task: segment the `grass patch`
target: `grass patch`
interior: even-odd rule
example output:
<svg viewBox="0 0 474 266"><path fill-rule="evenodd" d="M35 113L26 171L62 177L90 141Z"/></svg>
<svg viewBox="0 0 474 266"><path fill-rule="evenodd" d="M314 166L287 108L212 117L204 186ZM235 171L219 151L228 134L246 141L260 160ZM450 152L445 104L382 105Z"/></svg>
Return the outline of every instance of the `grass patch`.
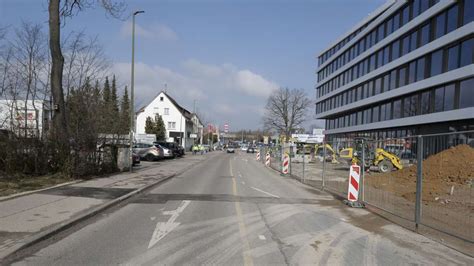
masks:
<svg viewBox="0 0 474 266"><path fill-rule="evenodd" d="M49 174L51 175L35 176L24 176L4 177L0 176L0 197L6 196L22 192L40 189L50 187L59 184L75 180L60 174Z"/></svg>

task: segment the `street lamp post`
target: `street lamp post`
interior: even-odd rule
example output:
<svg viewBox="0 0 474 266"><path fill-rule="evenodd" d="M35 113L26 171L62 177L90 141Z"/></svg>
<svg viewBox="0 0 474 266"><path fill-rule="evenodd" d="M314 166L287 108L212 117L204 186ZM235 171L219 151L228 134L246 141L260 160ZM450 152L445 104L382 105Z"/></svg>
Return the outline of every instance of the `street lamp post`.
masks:
<svg viewBox="0 0 474 266"><path fill-rule="evenodd" d="M129 167L131 173L134 170L132 169L133 163L133 144L135 125L134 99L134 63L135 29L135 17L137 14L144 13L144 11L135 11L132 15L132 49L131 70L131 96L130 117L130 134L129 138L130 138L129 142L130 148L130 156Z"/></svg>

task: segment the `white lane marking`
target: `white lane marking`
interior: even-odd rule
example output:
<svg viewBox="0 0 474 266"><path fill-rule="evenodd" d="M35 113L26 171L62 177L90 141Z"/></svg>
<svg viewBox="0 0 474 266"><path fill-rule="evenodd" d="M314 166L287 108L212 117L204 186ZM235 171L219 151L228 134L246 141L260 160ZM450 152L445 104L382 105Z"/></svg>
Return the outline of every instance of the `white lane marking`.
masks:
<svg viewBox="0 0 474 266"><path fill-rule="evenodd" d="M148 248L149 249L152 247L169 233L173 230L180 225L180 223L175 221L178 217L181 212L189 205L190 201L188 200L184 200L176 210L170 211L164 211L163 214L166 215L171 215L167 222L158 222L149 243Z"/></svg>
<svg viewBox="0 0 474 266"><path fill-rule="evenodd" d="M266 240L266 239L264 235L259 235L259 239L262 240Z"/></svg>
<svg viewBox="0 0 474 266"><path fill-rule="evenodd" d="M278 196L270 193L257 188L252 186L251 188L258 191L268 195L276 198L281 198Z"/></svg>
<svg viewBox="0 0 474 266"><path fill-rule="evenodd" d="M245 182L244 181L240 182L244 185L245 185Z"/></svg>
<svg viewBox="0 0 474 266"><path fill-rule="evenodd" d="M157 217L150 217L150 218L153 222L156 218Z"/></svg>

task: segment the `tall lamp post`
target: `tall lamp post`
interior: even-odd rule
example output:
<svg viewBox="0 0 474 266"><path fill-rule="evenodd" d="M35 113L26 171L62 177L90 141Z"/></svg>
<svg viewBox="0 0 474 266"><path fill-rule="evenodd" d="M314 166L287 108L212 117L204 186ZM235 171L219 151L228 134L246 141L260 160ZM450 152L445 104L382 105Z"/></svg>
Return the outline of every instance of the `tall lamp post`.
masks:
<svg viewBox="0 0 474 266"><path fill-rule="evenodd" d="M130 117L130 138L129 142L130 148L130 156L129 167L131 173L133 170L133 144L135 125L134 99L134 63L135 29L135 16L141 13L144 13L144 11L135 11L132 15L132 49L131 70L131 96Z"/></svg>

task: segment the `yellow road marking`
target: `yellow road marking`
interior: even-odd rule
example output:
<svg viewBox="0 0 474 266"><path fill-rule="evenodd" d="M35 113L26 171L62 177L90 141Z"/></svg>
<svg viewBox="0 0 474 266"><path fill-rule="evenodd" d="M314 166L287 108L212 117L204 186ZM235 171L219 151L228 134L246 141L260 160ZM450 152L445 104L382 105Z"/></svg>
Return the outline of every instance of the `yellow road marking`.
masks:
<svg viewBox="0 0 474 266"><path fill-rule="evenodd" d="M253 265L253 261L251 256L249 254L250 249L250 245L247 238L247 231L244 220L243 219L242 211L239 200L235 202L235 207L237 215L239 222L239 233L243 247L243 253L244 265L250 266ZM230 164L230 173L232 177L232 184L233 194L234 196L238 196L237 187L236 181L234 175L233 176L232 164L231 160L229 160Z"/></svg>

